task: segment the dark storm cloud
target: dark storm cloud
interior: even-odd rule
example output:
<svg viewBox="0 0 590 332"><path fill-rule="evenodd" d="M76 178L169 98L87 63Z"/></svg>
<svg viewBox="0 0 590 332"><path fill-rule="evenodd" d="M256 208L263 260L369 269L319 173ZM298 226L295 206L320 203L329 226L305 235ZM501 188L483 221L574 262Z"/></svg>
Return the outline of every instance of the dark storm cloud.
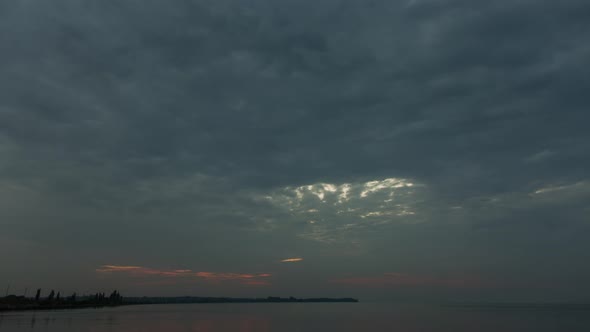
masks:
<svg viewBox="0 0 590 332"><path fill-rule="evenodd" d="M452 253L455 268L502 274L501 268L516 272L523 261L532 262L545 254L539 248L544 242L552 245L551 262L569 255L572 266L581 265L581 250L557 248L565 243L577 243L588 230L588 121L589 33L590 5L585 1L464 1L460 0L364 1L331 0L313 1L65 1L24 1L0 4L0 154L0 192L4 243L25 258L38 245L55 255L74 246L87 254L88 265L140 265L176 269L178 264L195 270L248 271L250 266L301 255L307 263L341 254L374 257L374 264L360 258L349 270L372 270L349 278L396 272L424 275L428 269L453 269L435 262ZM334 206L346 186L357 196ZM410 190L398 187L387 179L420 185ZM547 272L543 264L525 267L530 273ZM517 246L523 260L506 259ZM488 266L476 261L492 250ZM347 270L341 261L331 268L334 273ZM374 186L383 186L361 198L361 193ZM395 263L415 272L389 268ZM332 273L319 265L313 273Z"/></svg>

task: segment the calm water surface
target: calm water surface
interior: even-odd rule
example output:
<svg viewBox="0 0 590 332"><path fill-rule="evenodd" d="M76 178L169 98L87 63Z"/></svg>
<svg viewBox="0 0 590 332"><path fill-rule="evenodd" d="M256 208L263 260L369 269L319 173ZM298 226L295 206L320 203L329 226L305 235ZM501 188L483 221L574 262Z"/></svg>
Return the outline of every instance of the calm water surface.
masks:
<svg viewBox="0 0 590 332"><path fill-rule="evenodd" d="M251 332L338 331L453 332L482 331L499 332L548 331L565 332L590 331L590 311L554 308L534 309L453 308L436 306L426 306L372 303L335 303L331 304L201 304L130 306L115 308L40 312L0 313L0 332L18 331L83 332L87 331L140 332L181 332L190 331L213 332Z"/></svg>

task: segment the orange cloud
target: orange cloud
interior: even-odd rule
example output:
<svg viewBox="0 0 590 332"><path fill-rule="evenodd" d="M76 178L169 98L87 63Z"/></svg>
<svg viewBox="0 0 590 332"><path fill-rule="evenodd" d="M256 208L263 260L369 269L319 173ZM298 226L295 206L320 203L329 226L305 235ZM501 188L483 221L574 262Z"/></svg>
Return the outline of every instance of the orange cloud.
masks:
<svg viewBox="0 0 590 332"><path fill-rule="evenodd" d="M144 268L137 266L123 266L107 265L103 265L101 268L97 269L97 272L110 272L127 271L140 270Z"/></svg>
<svg viewBox="0 0 590 332"><path fill-rule="evenodd" d="M305 260L302 258L289 258L287 259L281 260L282 263L286 263L299 262Z"/></svg>
<svg viewBox="0 0 590 332"><path fill-rule="evenodd" d="M395 287L436 287L459 288L487 288L495 286L491 282L475 277L449 278L443 278L431 276L420 276L401 273L386 273L382 275L371 277L360 277L339 279L331 280L332 283L344 284L348 285L357 286L382 288Z"/></svg>
<svg viewBox="0 0 590 332"><path fill-rule="evenodd" d="M203 280L214 282L229 281L236 281L246 285L264 286L271 284L266 279L272 277L272 275L267 273L255 274L233 273L201 272L197 272L185 269L169 270L161 270L137 266L128 266L104 265L99 268L95 271L102 274L122 273L134 276L152 276L175 277L193 278Z"/></svg>

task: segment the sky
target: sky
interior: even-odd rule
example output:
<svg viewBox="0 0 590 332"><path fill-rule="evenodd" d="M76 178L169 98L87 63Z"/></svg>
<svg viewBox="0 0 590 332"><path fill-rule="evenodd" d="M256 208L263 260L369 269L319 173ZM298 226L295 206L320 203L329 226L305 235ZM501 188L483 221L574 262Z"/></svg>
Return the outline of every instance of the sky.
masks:
<svg viewBox="0 0 590 332"><path fill-rule="evenodd" d="M590 129L590 3L586 0L365 0L121 0L117 1L21 0L0 2L0 286L18 294L38 288L78 294L117 289L124 295L355 297L363 299L420 299L520 301L590 301Z"/></svg>

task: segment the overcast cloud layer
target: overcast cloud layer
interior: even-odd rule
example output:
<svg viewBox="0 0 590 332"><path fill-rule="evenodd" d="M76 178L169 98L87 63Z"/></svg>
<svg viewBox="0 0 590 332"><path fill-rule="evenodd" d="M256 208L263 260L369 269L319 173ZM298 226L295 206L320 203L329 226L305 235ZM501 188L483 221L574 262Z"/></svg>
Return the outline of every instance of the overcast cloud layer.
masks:
<svg viewBox="0 0 590 332"><path fill-rule="evenodd" d="M590 3L586 0L413 0L409 1L297 0L127 0L111 1L24 0L0 2L0 286L10 283L15 293L34 286L82 293L118 287L124 295L203 295L411 297L443 296L525 300L590 299L590 253L590 129Z"/></svg>

